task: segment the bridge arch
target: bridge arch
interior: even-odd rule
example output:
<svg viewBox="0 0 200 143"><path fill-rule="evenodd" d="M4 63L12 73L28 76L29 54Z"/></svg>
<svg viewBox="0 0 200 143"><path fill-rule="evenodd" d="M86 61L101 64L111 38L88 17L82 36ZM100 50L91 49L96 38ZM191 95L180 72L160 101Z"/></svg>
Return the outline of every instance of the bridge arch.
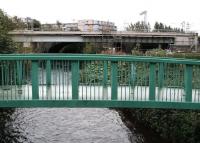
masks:
<svg viewBox="0 0 200 143"><path fill-rule="evenodd" d="M48 42L50 43L39 43L39 46L37 46L37 51L40 53L82 53L84 45L84 43L78 43L72 42L74 43L62 42L57 43L53 42L52 43Z"/></svg>

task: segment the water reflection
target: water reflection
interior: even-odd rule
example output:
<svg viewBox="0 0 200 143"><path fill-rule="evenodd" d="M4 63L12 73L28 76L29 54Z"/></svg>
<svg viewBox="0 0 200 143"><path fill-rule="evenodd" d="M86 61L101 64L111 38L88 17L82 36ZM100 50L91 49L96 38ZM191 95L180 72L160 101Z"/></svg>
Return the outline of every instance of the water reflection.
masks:
<svg viewBox="0 0 200 143"><path fill-rule="evenodd" d="M59 109L55 108L51 109L45 109L35 108L33 109L1 109L0 112L1 129L0 132L0 142L5 143L11 142L16 143L26 142L31 143L39 142L64 143L70 142L79 143L86 143L100 142L117 143L121 142L126 143L134 142L135 138L129 130L123 123L120 117L116 111L107 109L75 109L63 108Z"/></svg>

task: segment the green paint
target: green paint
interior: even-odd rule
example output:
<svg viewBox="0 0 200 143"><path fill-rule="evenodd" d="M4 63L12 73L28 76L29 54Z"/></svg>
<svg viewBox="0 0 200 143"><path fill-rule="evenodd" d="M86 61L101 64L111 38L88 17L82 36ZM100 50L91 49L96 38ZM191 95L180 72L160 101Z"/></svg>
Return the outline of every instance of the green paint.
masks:
<svg viewBox="0 0 200 143"><path fill-rule="evenodd" d="M30 68L25 69L25 60L32 61L30 72L31 72L32 90L32 99L15 100L18 98L7 100L7 94L3 94L7 92L0 89L2 94L4 98L0 99L0 107L103 107L101 108L110 107L114 107L141 108L164 108L187 109L200 109L200 103L196 103L192 102L192 83L197 84L198 83L193 83L194 79L198 79L198 76L193 77L193 65L200 65L200 61L181 59L165 58L145 57L123 56L97 55L83 55L59 54L48 54L47 55L41 54L37 55L4 55L0 56L0 61L2 61L1 72L2 85L7 84L11 86L22 84L22 79L26 77L24 72ZM53 100L39 99L39 68L38 61L42 60L41 61L46 63L46 79L47 87L51 85L51 65L54 60L67 61L72 65L70 69L72 73L71 84L72 82L72 100L67 100L61 99L58 101ZM98 76L99 77L103 77L103 83L97 88L100 89L102 88L100 86L104 87L108 86L107 83L109 78L111 81L111 100L106 99L104 100L93 100L92 98L88 98L88 100L79 100L79 81L80 83L79 74L79 70L82 70L79 65L79 61L87 63L92 63L93 67L87 70L86 74L91 74L92 77ZM178 73L183 67L185 66L184 82L186 101L177 102L173 102L173 100L167 102L163 101L163 102L155 100L155 95L156 83L158 83L158 88L160 89L166 86L176 86L180 81L172 81L166 82L171 78L164 78L164 72L168 72L171 77L176 77ZM144 83L149 82L149 101L136 101L133 97L133 101L119 101L118 96L118 78L121 79L130 86L135 86L134 82L136 79ZM103 72L98 72L99 75L95 75L94 70L99 64L95 65L96 61L100 61L100 63L103 63ZM15 76L10 75L11 65L15 59L16 60L15 69ZM111 63L111 76L107 76L110 71L108 71L108 63ZM124 63L125 67L121 66L124 69L118 69L118 63ZM165 64L169 65L170 70L166 71L164 67ZM60 75L62 71L62 64L58 69L60 69L57 75ZM16 80L13 82L6 82L12 77ZM144 65L149 65L149 73L145 73L148 71ZM130 68L125 68L127 63L131 63ZM132 65L134 63L141 63L143 66ZM157 64L158 66L158 79L156 76ZM137 70L140 70L143 75L136 73ZM91 88L95 82L95 81L89 83ZM91 90L89 94L96 94ZM58 95L60 92L60 86L57 93ZM122 76L125 74L126 75L130 74L130 76ZM167 96L173 97L173 95L169 95ZM64 80L59 78L59 81ZM131 80L130 83L126 81ZM117 72L119 70L122 72ZM131 79L126 79L128 77ZM97 92L102 92L100 90ZM149 80L147 79L149 76ZM136 85L139 83L138 81Z"/></svg>
<svg viewBox="0 0 200 143"><path fill-rule="evenodd" d="M103 63L103 87L107 87L108 75L108 63L109 62L105 61Z"/></svg>
<svg viewBox="0 0 200 143"><path fill-rule="evenodd" d="M36 61L32 61L32 67L31 71L32 75L31 73L32 83L32 97L34 100L39 99L39 89L38 82L39 84L38 79L38 62Z"/></svg>
<svg viewBox="0 0 200 143"><path fill-rule="evenodd" d="M52 61L48 60L46 62L46 82L47 86L50 86L51 84L51 62Z"/></svg>
<svg viewBox="0 0 200 143"><path fill-rule="evenodd" d="M200 65L200 60L191 59L177 58L166 58L146 56L138 56L118 55L106 55L100 54L102 55L94 54L62 54L58 53L60 54L34 54L25 54L27 55L19 54L0 54L0 60L51 60L69 60L73 61L78 59L80 61L90 61L88 60L95 61L116 61L114 62L123 61L132 62L132 61L136 62L153 63L170 63L194 65Z"/></svg>
<svg viewBox="0 0 200 143"><path fill-rule="evenodd" d="M17 61L17 85L22 85L22 61Z"/></svg>
<svg viewBox="0 0 200 143"><path fill-rule="evenodd" d="M155 63L150 63L150 67L149 80L149 87L150 85L149 90L149 100L155 100L155 78L156 80L155 75Z"/></svg>
<svg viewBox="0 0 200 143"><path fill-rule="evenodd" d="M163 88L164 84L164 64L163 63L159 63L158 77L158 85L160 89Z"/></svg>
<svg viewBox="0 0 200 143"><path fill-rule="evenodd" d="M120 101L112 100L114 101L97 100L93 101L83 100L8 100L6 101L0 101L0 107L14 107L23 108L42 107L46 107L50 108L59 107L64 108L62 107L78 108L76 107L83 108L107 108L111 107L116 108L155 108L174 109L200 109L200 105L199 103L183 102L166 102L146 101Z"/></svg>
<svg viewBox="0 0 200 143"><path fill-rule="evenodd" d="M118 73L117 75L118 71L117 66L117 62L111 62L111 99L113 100L117 100L117 93L118 81L117 77Z"/></svg>
<svg viewBox="0 0 200 143"><path fill-rule="evenodd" d="M72 99L75 100L73 99L78 99L79 95L78 93L80 92L78 91L79 85L79 62L77 61L72 61L71 66L72 64Z"/></svg>
<svg viewBox="0 0 200 143"><path fill-rule="evenodd" d="M186 100L187 102L191 102L192 100L192 66L190 65L186 65L185 70L185 92Z"/></svg>

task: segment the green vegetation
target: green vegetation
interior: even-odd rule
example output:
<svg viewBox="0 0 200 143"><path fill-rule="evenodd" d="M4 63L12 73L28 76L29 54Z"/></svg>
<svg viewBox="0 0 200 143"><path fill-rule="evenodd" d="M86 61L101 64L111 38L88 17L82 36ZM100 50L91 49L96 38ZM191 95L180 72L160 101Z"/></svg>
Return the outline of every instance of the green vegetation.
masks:
<svg viewBox="0 0 200 143"><path fill-rule="evenodd" d="M170 26L168 26L160 22L161 23L157 22L156 22L154 26L153 32L154 31L155 32L159 32L159 31L163 32L167 31L165 32L184 32L184 30L180 28L175 28L177 27L173 28Z"/></svg>
<svg viewBox="0 0 200 143"><path fill-rule="evenodd" d="M9 17L0 9L0 53L12 53L14 52L16 47L14 43L10 37L8 36L8 32L14 29L15 27L15 25Z"/></svg>
<svg viewBox="0 0 200 143"><path fill-rule="evenodd" d="M17 52L21 50L19 44L13 42L11 38L10 36L9 38L8 32L14 30L26 29L31 30L31 29L38 30L40 29L41 25L39 21L35 19L27 18L26 17L27 22L26 23L20 18L16 16L12 17L9 17L5 12L0 9L0 52L1 54L12 53Z"/></svg>
<svg viewBox="0 0 200 143"><path fill-rule="evenodd" d="M122 114L127 117L133 120L132 122L135 124L139 124L139 125L152 130L153 132L163 139L168 143L200 143L200 113L199 111L189 110L177 110L157 109L119 109Z"/></svg>
<svg viewBox="0 0 200 143"><path fill-rule="evenodd" d="M141 124L139 125L145 126L145 128L149 128L155 132L158 135L170 143L200 143L200 111L191 110L187 110L161 109L120 109L126 117L128 113L129 118L134 119L133 123L137 124ZM146 55L151 56L168 57L187 58L196 59L200 59L200 55L199 54L189 53L169 53L164 50L160 49L152 49L154 50L147 51L145 54L135 50L133 53L135 55ZM193 80L195 81L194 82L199 79L197 78ZM198 73L195 72L193 73L199 75Z"/></svg>
<svg viewBox="0 0 200 143"><path fill-rule="evenodd" d="M129 31L144 32L150 32L151 30L149 22L148 24L147 24L143 22L137 21L139 22L129 24L127 28L126 26L126 30ZM160 22L155 22L154 27L152 31L155 32L184 32L184 30L180 28L168 26Z"/></svg>
<svg viewBox="0 0 200 143"><path fill-rule="evenodd" d="M126 29L128 31L133 31L142 32L146 32L150 31L150 24L148 24L150 23L146 24L143 22L137 21L139 22L137 22L134 24L131 23Z"/></svg>

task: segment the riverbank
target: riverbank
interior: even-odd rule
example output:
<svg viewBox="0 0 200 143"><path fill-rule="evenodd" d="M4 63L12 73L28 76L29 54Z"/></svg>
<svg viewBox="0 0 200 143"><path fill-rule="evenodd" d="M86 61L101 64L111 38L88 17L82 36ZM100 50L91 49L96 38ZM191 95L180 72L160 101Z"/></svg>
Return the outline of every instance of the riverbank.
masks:
<svg viewBox="0 0 200 143"><path fill-rule="evenodd" d="M156 141L158 140L159 142L166 143L200 143L200 111L194 110L184 110L164 109L118 109L119 114L120 113L122 117L127 118L123 120L131 122L125 125L131 129L130 124L136 125L138 132L140 128L145 130L142 130L144 135L145 135L145 131L149 133L150 133L150 137L148 139L148 133L146 137L148 143L157 143ZM171 57L176 58L177 58L200 59L200 54L198 53L178 53L168 52L164 50L158 49L152 49L154 50L147 51L145 54L138 51L133 51L133 55L146 56ZM153 136L158 139L154 139L153 140Z"/></svg>
<svg viewBox="0 0 200 143"><path fill-rule="evenodd" d="M131 109L126 109L118 108L120 109L116 109L116 110L119 114L120 115L122 120L124 123L137 138L137 143L170 143L169 140L165 139L160 136L149 127L144 125L139 119L134 116L137 114L133 113L133 110L137 110L139 109L135 109L129 110Z"/></svg>
<svg viewBox="0 0 200 143"><path fill-rule="evenodd" d="M169 110L161 109L118 109L118 111L121 115L125 117L124 121L128 121L131 122L127 124L133 124L137 126L137 131L139 131L138 127L139 128L144 129L142 131L145 136L145 130L149 133L144 137L147 139L146 142L151 143L157 143L157 141L159 141L163 143L199 143L200 141L200 111L190 110L179 110L167 109ZM129 125L125 124L129 127L130 129ZM147 137L150 136L149 138Z"/></svg>

